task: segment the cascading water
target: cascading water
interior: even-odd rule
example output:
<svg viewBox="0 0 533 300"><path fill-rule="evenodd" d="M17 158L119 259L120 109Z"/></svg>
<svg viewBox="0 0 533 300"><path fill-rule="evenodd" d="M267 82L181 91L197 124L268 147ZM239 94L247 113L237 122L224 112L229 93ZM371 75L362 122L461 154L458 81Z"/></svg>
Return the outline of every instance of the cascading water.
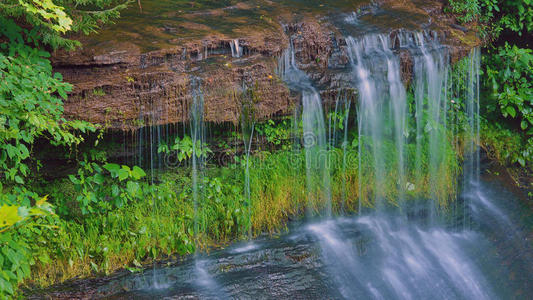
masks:
<svg viewBox="0 0 533 300"><path fill-rule="evenodd" d="M337 97L335 103L335 111L329 113L329 148L331 152L334 148L338 146L339 140L341 141L342 155L342 176L341 211L345 212L346 192L346 176L348 153L348 137L351 101L351 96L346 93L343 93ZM337 136L342 133L342 140ZM328 159L333 160L333 156ZM333 164L333 161L329 162Z"/></svg>
<svg viewBox="0 0 533 300"><path fill-rule="evenodd" d="M424 184L436 185L442 169L446 167L445 152L449 143L446 120L448 107L449 74L449 59L445 48L439 45L437 39L431 34L401 32L395 38L397 43L387 35L371 34L357 40L349 36L346 40L355 83L359 92L358 115L358 146L360 178L371 177L374 183L359 181L360 208L366 194L361 192L371 184L374 191L372 197L378 212L385 208L386 195L381 194L389 178L397 178L398 203L404 214L409 208L403 206L405 192ZM433 297L439 299L457 298L476 299L489 299L495 297L483 274L465 249L473 249L477 243L484 241L477 233L466 230L455 232L442 228L432 221L437 215L439 201L437 193L430 188L429 226L406 220L406 215L374 214L360 216L354 220L349 219L333 220L309 225L308 229L318 240L322 250L322 256L342 296L347 299L360 298L388 299L392 298L413 299ZM479 50L474 50L469 58L470 68L466 99L467 112L470 122L470 143L468 147L473 168L479 165L476 147L479 124L477 120L478 106L478 96ZM414 111L408 111L406 91L400 77L400 62L394 44L414 55ZM409 134L407 121L411 112L417 118L414 125L416 150L414 157L407 154L405 149ZM349 235L345 232L347 228L361 233L356 244L345 241ZM468 166L464 176L475 176L480 169L472 170ZM422 166L422 156L428 154L428 166ZM406 164L414 162L415 168L409 173Z"/></svg>
<svg viewBox="0 0 533 300"><path fill-rule="evenodd" d="M192 144L192 154L191 159L192 175L192 184L194 207L194 231L196 242L198 242L200 230L205 231L205 222L201 219L204 218L203 213L200 209L203 198L203 187L205 183L205 176L204 172L206 155L205 142L206 134L204 118L204 99L203 94L200 88L200 82L194 77L191 83L194 90L193 97L193 101L190 110L190 125ZM220 298L226 298L221 296L220 291L215 281L206 269L207 260L201 259L200 255L197 251L195 254L195 275L196 273L195 285L199 287L212 297L218 293Z"/></svg>
<svg viewBox="0 0 533 300"><path fill-rule="evenodd" d="M381 192L385 190L385 178L396 177L398 190L402 191L405 184L404 149L404 144L406 128L406 92L400 77L400 64L398 59L391 50L390 38L386 35L375 34L364 36L361 40L356 40L352 37L346 38L348 52L354 75L355 84L359 92L359 99L357 108L358 122L358 147L360 176L359 177L359 194L360 212L367 193L363 192L362 177L370 177L373 181L373 194L374 204L378 209L383 208L386 195ZM386 162L384 157L391 157L385 152L391 150L390 144L395 144L394 150L397 162ZM370 156L374 164L368 168L367 163L362 161ZM402 201L402 196L398 201Z"/></svg>
<svg viewBox="0 0 533 300"><path fill-rule="evenodd" d="M466 145L463 169L463 190L472 190L478 188L479 184L480 164L480 157L478 148L479 142L479 131L480 127L479 120L479 88L480 58L480 50L476 48L470 52L468 63L468 72L466 80L466 90L463 97L465 100L468 123L467 131L465 145ZM468 226L467 214L464 214L464 226Z"/></svg>
<svg viewBox="0 0 533 300"><path fill-rule="evenodd" d="M392 299L531 299L530 278L516 274L531 274L533 270L533 252L529 239L530 229L514 220L520 220L530 211L506 207L515 196L479 177L479 153L476 146L479 141L479 50L475 49L466 60L469 67L464 75L466 84L459 88L450 86L447 51L427 34L402 33L398 36L376 35L347 39L353 72L354 85L359 89L358 114L358 153L365 158L358 164L365 167L365 176L375 178L369 187L360 185L360 190L392 185L401 192L397 193L399 209L391 209L390 198L379 191L367 194L376 201L377 213L360 210L360 215L326 220L315 223L299 225L289 235L274 239L260 239L244 245L213 252L209 258L196 255L191 260L156 271L117 276L109 282L103 282L99 289L119 293L118 298L219 298ZM337 99L335 116L330 118L330 133L328 142L318 93L305 75L297 69L292 48L283 57L280 63L283 77L293 89L302 92L302 111L295 110L293 128L298 133L300 116L305 133L311 134L313 143L305 143L307 186L311 194L328 190L330 172L319 154L338 145L338 115L344 113L342 147L345 156L347 151L350 101L342 96ZM460 136L450 136L450 130L467 134L460 144L465 144L463 209L456 211L458 223L426 222L447 213L435 213L440 208L436 201L433 208L411 206L412 188L419 189L421 180L425 186L434 183L442 166L446 164L444 143L449 144ZM191 135L193 139L192 175L196 220L201 206L204 162L202 158L205 129L203 122L203 99L198 87L191 108ZM399 48L412 53L414 60L413 98L407 97L399 73ZM253 119L246 117L242 124L247 161L254 130ZM460 116L468 121L466 128L447 128L452 124L464 126L460 122L447 124L446 112L451 109L456 110L447 117ZM448 91L464 101L465 111L449 99ZM436 192L427 192L424 201L435 197ZM343 157L343 175L349 166ZM249 181L245 182L245 192L249 198ZM247 162L245 176L249 175L250 170ZM298 135L295 150L301 143ZM195 233L200 230L195 220ZM423 160L416 155L428 155ZM472 226L460 226L472 222Z"/></svg>
<svg viewBox="0 0 533 300"><path fill-rule="evenodd" d="M192 82L194 86L193 101L190 111L190 125L192 144L192 155L191 159L192 173L191 175L192 179L192 184L194 207L194 228L195 238L197 238L199 233L199 201L201 201L201 193L200 188L203 184L204 152L203 148L205 143L205 129L203 115L204 117L204 106L203 95L199 87L199 83L194 80Z"/></svg>
<svg viewBox="0 0 533 300"><path fill-rule="evenodd" d="M448 100L447 95L448 85L449 59L445 48L440 46L436 37L420 32L415 35L414 42L416 47L414 51L415 63L415 75L416 141L416 185L428 184L432 187L429 207L430 219L434 220L439 203L435 188L438 184L438 180L445 165L444 160L446 147L450 144L446 137L446 127ZM429 157L429 164L427 171L429 175L429 182L424 183L419 176L425 171L421 164L421 159L426 152ZM423 140L427 137L428 141Z"/></svg>
<svg viewBox="0 0 533 300"><path fill-rule="evenodd" d="M308 215L314 209L320 207L320 202L324 202L324 212L326 216L331 216L331 202L330 179L328 161L328 145L321 99L319 94L313 86L305 73L298 69L296 64L294 51L291 43L290 47L282 56L279 62L279 73L291 89L301 92L302 96L302 112L303 142L305 153L306 182L308 194Z"/></svg>
<svg viewBox="0 0 533 300"><path fill-rule="evenodd" d="M237 58L241 57L243 53L243 49L239 44L239 40L237 39L233 39L235 40L230 41L230 45L232 56L232 57Z"/></svg>
<svg viewBox="0 0 533 300"><path fill-rule="evenodd" d="M253 112L253 104L250 99L245 99L251 101L247 101L242 105L241 118L241 126L246 159L245 162L245 184L244 189L246 200L247 205L248 221L248 236L251 240L251 216L252 212L251 211L252 205L251 201L250 178L250 156L255 126L255 122Z"/></svg>

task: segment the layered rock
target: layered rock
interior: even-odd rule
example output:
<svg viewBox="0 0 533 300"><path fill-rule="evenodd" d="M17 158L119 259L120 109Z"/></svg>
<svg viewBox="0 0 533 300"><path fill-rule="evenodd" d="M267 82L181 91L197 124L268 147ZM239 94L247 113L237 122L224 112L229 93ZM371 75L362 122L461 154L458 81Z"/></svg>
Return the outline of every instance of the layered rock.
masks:
<svg viewBox="0 0 533 300"><path fill-rule="evenodd" d="M434 30L444 37L444 43L450 46L452 61L457 60L478 43L474 32L465 32L452 26L453 22L443 14L441 2L401 1L382 1L378 4L372 4L368 1L335 1L305 5L295 1L274 2L262 0L240 2L232 6L205 9L165 7L165 2L147 1L142 14L133 8L117 24L103 30L100 35L80 39L85 47L77 51L56 53L53 58L53 65L74 88L65 104L65 118L81 119L119 129L130 129L146 125L158 125L188 121L190 106L196 94L204 95L205 121L238 123L243 102L253 101L255 119L261 120L290 113L298 101L297 95L292 94L276 74L277 59L292 39L298 66L307 73L321 92L325 101L334 98L338 91L348 88L351 79L343 34L363 34L377 31L394 33L400 30ZM404 83L408 83L411 77L412 63L409 52L400 53ZM359 20L358 25L345 28L341 23L352 15Z"/></svg>

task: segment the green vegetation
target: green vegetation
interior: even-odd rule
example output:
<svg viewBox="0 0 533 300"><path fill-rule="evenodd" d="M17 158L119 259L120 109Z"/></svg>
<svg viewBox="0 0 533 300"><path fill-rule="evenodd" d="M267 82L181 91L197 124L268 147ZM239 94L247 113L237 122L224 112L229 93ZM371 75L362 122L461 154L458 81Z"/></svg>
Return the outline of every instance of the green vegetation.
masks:
<svg viewBox="0 0 533 300"><path fill-rule="evenodd" d="M482 81L482 116L481 141L490 156L500 161L503 165L512 168L511 173L533 174L533 87L531 83L533 79L533 54L530 44L533 37L533 1L491 0L450 0L450 10L461 23L474 23L487 42L482 59L484 70Z"/></svg>
<svg viewBox="0 0 533 300"><path fill-rule="evenodd" d="M493 147L499 152L496 156L501 158L503 163L518 163L523 167L532 167L533 157L533 55L532 49L523 49L506 44L502 47L493 50L484 57L486 68L485 84L487 88L486 103L486 116L489 120L494 121L492 126L487 125L485 129L487 130L486 140L494 140ZM498 139L491 139L498 128L500 133L495 135L508 136L512 132L518 142L507 144L508 149L501 149L505 145L498 144ZM502 116L505 122L498 121Z"/></svg>
<svg viewBox="0 0 533 300"><path fill-rule="evenodd" d="M446 9L455 15L458 21L464 24L474 22L480 27L477 28L484 37L493 40L497 39L502 32L513 32L520 36L530 34L533 29L533 2L529 0L520 1L510 0L449 0L449 8Z"/></svg>
<svg viewBox="0 0 533 300"><path fill-rule="evenodd" d="M199 177L199 196L197 209L199 234L195 236L195 215L191 169L186 166L157 171L154 178L139 182L144 174L138 167L130 168L116 164L103 164L82 162L77 176L42 183L38 191L42 194L48 194L51 202L57 205L60 218L56 224L58 230L43 232L42 237L47 243L38 244L34 252L47 259L37 262L33 269L34 278L26 283L42 286L80 276L89 276L93 274L108 274L116 269L127 268L133 272L145 265L158 260L191 253L198 247L205 250L226 244L236 239L248 237L249 228L255 236L264 232L275 233L283 230L289 220L301 216L307 207L309 194L306 190L305 167L305 152L292 149L284 150L274 140L263 148L280 147L275 151L257 150L250 159L251 219L248 215L247 202L244 193L244 175L245 161L242 156L235 156L233 162L224 167L214 164L209 164ZM331 176L331 192L334 212L356 212L359 197L358 180L357 136L352 131L348 147L348 168L343 168L343 149L335 147L328 151L329 169ZM407 197L414 199L439 193L440 198L447 199L453 196L455 177L458 173L452 167L458 164L456 153L451 147L448 153L452 168L445 170L437 188L431 188L429 175L422 176L417 187L407 191ZM391 204L396 204L399 192L394 181L396 174L388 174L388 180L381 188L381 193ZM365 200L374 192L372 172L368 171L363 176ZM324 199L317 190L310 208L316 215L321 213L325 205ZM384 144L385 154L394 162L397 156L395 143ZM139 188L135 190L143 195L142 201L136 201L125 182L135 182ZM275 132L284 127L290 120L257 124L272 127ZM415 182L415 165L410 164L408 181ZM428 156L425 152L421 165L428 166ZM410 157L414 155L415 145L409 144ZM256 140L266 139L267 135L262 133ZM363 204L370 207L374 204L369 201ZM114 186L118 186L119 192L113 192Z"/></svg>
<svg viewBox="0 0 533 300"><path fill-rule="evenodd" d="M46 46L56 49L60 47L72 48L80 44L61 36L68 31L88 33L93 31L111 18L118 16L118 10L124 7L124 4L112 5L112 1L60 1L55 3L50 0L17 1L7 0L0 3L0 80L0 165L0 214L1 220L0 235L0 294L2 298L15 293L17 285L30 275L30 267L38 262L50 262L47 256L38 254L39 243L49 243L42 237L51 230L56 230L58 221L46 199L33 191L31 181L42 164L33 158L34 144L39 140L47 140L51 145L65 147L74 147L84 140L80 134L96 130L93 125L78 121L68 121L62 118L63 102L71 88L70 84L63 82L61 74L57 73L53 74ZM86 6L103 10L82 10Z"/></svg>
<svg viewBox="0 0 533 300"><path fill-rule="evenodd" d="M63 48L72 49L81 45L78 41L66 38L64 33L82 33L86 35L95 32L102 25L110 22L120 16L120 11L134 1L130 0L39 0L3 0L0 4L0 16L14 20L24 20L22 24L17 24L25 27L29 27L34 34L34 38L32 42L37 42L49 46L53 49Z"/></svg>

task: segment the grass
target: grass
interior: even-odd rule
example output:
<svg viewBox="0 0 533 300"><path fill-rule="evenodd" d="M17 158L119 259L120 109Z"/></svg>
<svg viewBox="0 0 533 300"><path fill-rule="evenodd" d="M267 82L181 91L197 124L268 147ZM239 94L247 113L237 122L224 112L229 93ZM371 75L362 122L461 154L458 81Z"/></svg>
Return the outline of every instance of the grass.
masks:
<svg viewBox="0 0 533 300"><path fill-rule="evenodd" d="M199 235L194 235L194 207L189 169L167 170L157 175L157 185L144 187L149 191L146 199L106 213L78 217L74 214L61 219L57 231L43 232L43 240L47 244L38 244L37 255L48 255L53 263L37 263L33 271L33 279L26 284L42 287L76 277L107 274L122 268L136 268L143 264L150 264L156 259L175 258L194 252L195 246L204 251L225 245L233 240L246 238L250 225L254 236L265 232L272 234L285 230L288 221L303 215L306 210L320 215L326 204L319 190L315 196L316 200L309 209L304 164L304 154L286 151L260 152L251 157L250 177L252 206L250 219L243 192L244 172L240 165L206 168L198 208ZM345 172L342 167L342 149L334 148L330 168L331 196L334 213L357 211L359 198L359 176L357 164L350 163ZM380 188L382 197L395 206L398 195L395 163L391 163ZM59 180L46 186L51 202L58 201L59 197L75 198L75 193L68 180ZM439 197L450 199L455 190L451 185L455 175L443 166L439 173L443 175L437 186ZM373 207L371 200L374 193L375 180L368 168L361 178L364 206ZM430 179L426 171L417 189L408 193L408 198L428 197L431 193L428 183ZM397 157L392 143L385 147L386 156ZM414 181L412 166L408 166L408 181ZM352 160L357 163L356 153L351 152Z"/></svg>

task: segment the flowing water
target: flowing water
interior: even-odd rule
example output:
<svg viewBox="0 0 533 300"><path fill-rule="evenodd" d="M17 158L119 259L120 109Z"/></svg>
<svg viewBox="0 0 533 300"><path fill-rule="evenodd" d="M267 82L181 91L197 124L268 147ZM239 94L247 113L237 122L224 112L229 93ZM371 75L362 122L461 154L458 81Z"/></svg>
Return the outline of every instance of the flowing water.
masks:
<svg viewBox="0 0 533 300"><path fill-rule="evenodd" d="M386 184L383 180L388 172L386 168L396 168L399 188L403 190L405 179L404 154L404 137L407 113L406 108L406 92L400 77L400 66L399 59L392 53L389 35L381 34L371 34L357 40L352 37L347 37L348 52L353 71L355 84L359 92L359 98L357 110L358 120L359 143L358 147L360 160L359 169L371 173L374 181L374 193L373 198L375 206L379 209L384 206L384 195L380 193ZM391 142L396 144L397 165L392 167L385 159L384 144L393 137ZM374 164L369 170L363 166L362 159L371 156ZM360 198L359 203L364 203L362 188L363 183L359 181ZM371 153L365 153L369 148Z"/></svg>
<svg viewBox="0 0 533 300"><path fill-rule="evenodd" d="M273 239L267 237L259 238L252 243L238 244L213 253L201 260L188 260L157 270L158 290L151 269L137 274L120 274L88 286L109 299L151 299L155 298L184 299L188 298L217 299L233 298L242 299L490 299L529 299L533 296L530 281L526 274L533 272L533 250L530 240L533 227L533 216L516 195L495 178L483 178L458 200L467 201L471 214L472 228L466 229L460 224L429 225L413 208L408 220L394 212L371 213L308 223L293 224L289 234ZM75 285L70 290L86 289L88 285Z"/></svg>
<svg viewBox="0 0 533 300"><path fill-rule="evenodd" d="M298 69L295 58L292 41L289 49L285 51L279 62L279 72L284 81L288 84L290 88L301 93L302 110L301 115L303 131L302 141L305 152L305 158L306 180L308 196L308 215L312 215L314 211L323 207L324 215L331 216L331 202L330 179L328 164L328 142L326 136L326 128L325 124L321 98L317 91L312 85L310 80L304 72Z"/></svg>
<svg viewBox="0 0 533 300"><path fill-rule="evenodd" d="M246 99L249 101L243 101L241 113L241 126L243 141L245 152L244 182L244 190L248 216L248 236L250 239L252 235L251 230L251 207L252 205L250 181L250 157L255 126L253 104L251 99Z"/></svg>
<svg viewBox="0 0 533 300"><path fill-rule="evenodd" d="M192 149L192 154L191 158L192 166L192 171L191 175L192 179L192 184L194 207L194 228L195 238L198 234L200 229L199 227L200 223L199 216L201 215L199 212L199 205L202 198L201 188L203 185L204 151L205 135L203 96L198 85L193 96L193 100L190 118L191 122L190 131L191 129ZM194 80L195 84L199 85Z"/></svg>

